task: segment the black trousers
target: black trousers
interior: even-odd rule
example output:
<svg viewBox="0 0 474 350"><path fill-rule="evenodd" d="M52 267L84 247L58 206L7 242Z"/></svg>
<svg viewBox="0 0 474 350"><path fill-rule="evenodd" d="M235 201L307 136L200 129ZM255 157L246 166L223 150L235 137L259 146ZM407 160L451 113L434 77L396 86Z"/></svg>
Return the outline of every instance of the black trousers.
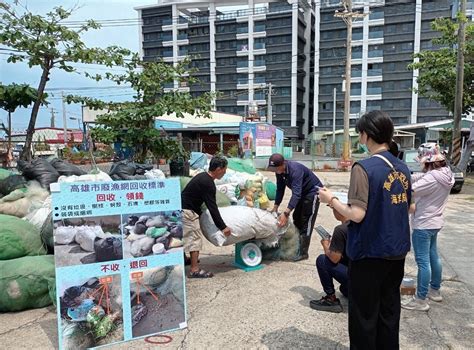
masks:
<svg viewBox="0 0 474 350"><path fill-rule="evenodd" d="M349 280L349 327L350 349L399 349L399 327L401 306L400 301L400 285L403 278L405 260L392 260L369 258L350 262L348 270Z"/></svg>
<svg viewBox="0 0 474 350"><path fill-rule="evenodd" d="M320 202L319 197L315 196L301 199L295 208L293 214L293 221L295 225L299 230L301 236L306 236L311 237L319 207Z"/></svg>

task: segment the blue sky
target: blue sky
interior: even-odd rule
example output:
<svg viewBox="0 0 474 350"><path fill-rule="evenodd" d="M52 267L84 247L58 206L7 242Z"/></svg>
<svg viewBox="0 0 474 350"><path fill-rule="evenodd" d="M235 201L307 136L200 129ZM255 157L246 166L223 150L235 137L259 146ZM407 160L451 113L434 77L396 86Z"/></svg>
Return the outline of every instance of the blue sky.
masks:
<svg viewBox="0 0 474 350"><path fill-rule="evenodd" d="M82 20L139 19L134 7L152 4L157 2L152 0L69 0L32 0L23 2L31 12L41 14L48 12L56 6L62 6L66 8L80 6L68 20ZM67 73L55 68L45 89L55 89L49 91L51 105L41 108L38 117L36 127L50 126L51 113L50 108L54 108L55 116L55 123L57 127L63 127L62 106L60 96L62 88L66 93L79 92L66 89L87 87L103 89L91 89L82 91L84 96L95 96L117 101L128 98L127 90L110 88L109 90L103 88L114 84L110 82L101 82L97 83L89 79L74 73ZM91 31L83 35L84 42L90 47L104 47L112 45L118 45L137 52L139 47L138 23L128 26L113 26ZM1 54L0 59L0 80L3 84L18 83L26 83L36 88L39 82L41 71L37 68L30 69L26 64L20 63L13 64L5 62L8 56ZM13 130L19 132L25 130L29 121L31 110L31 105L29 109L18 108L12 118ZM79 121L68 118L77 118L81 116L81 107L77 105L66 105L68 127L77 127ZM92 66L81 64L77 64L81 71L86 70L91 73L102 73L106 71L103 66ZM0 109L0 118L7 126L7 113ZM13 0L5 1L11 4Z"/></svg>

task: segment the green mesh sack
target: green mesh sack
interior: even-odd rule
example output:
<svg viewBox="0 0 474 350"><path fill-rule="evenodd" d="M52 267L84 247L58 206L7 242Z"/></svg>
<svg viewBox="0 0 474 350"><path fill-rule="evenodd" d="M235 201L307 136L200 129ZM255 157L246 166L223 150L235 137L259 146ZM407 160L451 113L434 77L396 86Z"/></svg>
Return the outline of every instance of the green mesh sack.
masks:
<svg viewBox="0 0 474 350"><path fill-rule="evenodd" d="M231 205L229 198L223 193L219 191L216 191L216 202L218 207L226 207ZM180 177L180 180L181 192L189 182L192 179L189 177ZM206 208L204 204L202 208Z"/></svg>
<svg viewBox="0 0 474 350"><path fill-rule="evenodd" d="M276 184L270 181L266 181L265 184L265 192L269 200L275 200L276 196Z"/></svg>
<svg viewBox="0 0 474 350"><path fill-rule="evenodd" d="M4 312L19 311L34 308L41 308L52 304L50 291L54 289L55 281L55 264L53 255L24 257L5 261L0 261L0 312Z"/></svg>
<svg viewBox="0 0 474 350"><path fill-rule="evenodd" d="M244 172L252 175L256 173L256 170L251 159L230 158L228 158L228 168L239 172Z"/></svg>
<svg viewBox="0 0 474 350"><path fill-rule="evenodd" d="M14 173L5 169L1 168L0 169L0 180L2 180L8 177Z"/></svg>
<svg viewBox="0 0 474 350"><path fill-rule="evenodd" d="M28 222L19 218L12 216L0 214L0 260L6 260L18 258L25 256L46 255L46 250L43 245L39 231L35 226Z"/></svg>

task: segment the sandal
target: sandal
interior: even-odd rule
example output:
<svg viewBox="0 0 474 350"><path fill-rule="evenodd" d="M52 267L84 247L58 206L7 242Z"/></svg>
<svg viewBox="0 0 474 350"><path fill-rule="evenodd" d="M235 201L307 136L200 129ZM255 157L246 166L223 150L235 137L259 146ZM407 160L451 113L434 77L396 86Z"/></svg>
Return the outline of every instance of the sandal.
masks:
<svg viewBox="0 0 474 350"><path fill-rule="evenodd" d="M188 276L190 278L211 278L214 276L212 272L209 272L202 269L198 270L200 271L190 272Z"/></svg>

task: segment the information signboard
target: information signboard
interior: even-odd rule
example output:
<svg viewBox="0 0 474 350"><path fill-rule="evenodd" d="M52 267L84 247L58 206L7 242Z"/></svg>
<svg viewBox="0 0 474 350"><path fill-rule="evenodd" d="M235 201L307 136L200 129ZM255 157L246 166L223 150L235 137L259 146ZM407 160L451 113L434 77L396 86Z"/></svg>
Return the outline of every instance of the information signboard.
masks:
<svg viewBox="0 0 474 350"><path fill-rule="evenodd" d="M81 349L111 344L186 327L186 312L180 190L179 179L84 183L57 183L51 185L54 228L59 349Z"/></svg>

